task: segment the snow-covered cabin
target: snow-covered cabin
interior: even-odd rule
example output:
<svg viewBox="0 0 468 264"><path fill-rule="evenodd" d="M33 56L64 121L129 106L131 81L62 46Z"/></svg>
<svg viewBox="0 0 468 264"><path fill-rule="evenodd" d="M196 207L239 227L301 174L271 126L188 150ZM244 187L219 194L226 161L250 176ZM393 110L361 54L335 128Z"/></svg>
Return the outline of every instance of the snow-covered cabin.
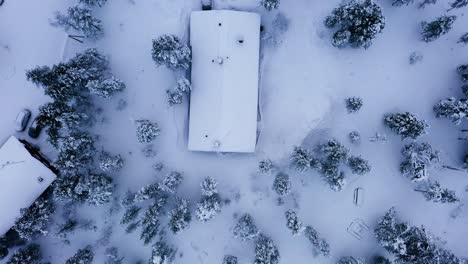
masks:
<svg viewBox="0 0 468 264"><path fill-rule="evenodd" d="M6 233L14 224L16 220L20 215L20 210L31 206L34 202L47 188L56 179L56 171L45 158L41 155L39 151L26 141L20 140L12 135L3 145L0 149L0 236Z"/></svg>
<svg viewBox="0 0 468 264"><path fill-rule="evenodd" d="M256 144L259 72L260 24L260 15L256 13L225 10L214 10L212 11L198 11L192 12L190 22L190 43L192 50L192 63L191 74L192 90L190 100L190 110L188 148L193 151L240 152L254 152Z"/></svg>

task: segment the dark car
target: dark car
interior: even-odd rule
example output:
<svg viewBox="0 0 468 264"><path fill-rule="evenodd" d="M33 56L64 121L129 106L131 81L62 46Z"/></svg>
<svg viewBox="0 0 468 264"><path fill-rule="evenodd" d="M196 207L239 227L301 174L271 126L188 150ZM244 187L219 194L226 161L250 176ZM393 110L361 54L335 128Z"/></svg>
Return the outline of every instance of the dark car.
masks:
<svg viewBox="0 0 468 264"><path fill-rule="evenodd" d="M37 138L39 136L42 129L42 127L38 120L37 116L33 121L29 128L28 133L28 135L32 138Z"/></svg>

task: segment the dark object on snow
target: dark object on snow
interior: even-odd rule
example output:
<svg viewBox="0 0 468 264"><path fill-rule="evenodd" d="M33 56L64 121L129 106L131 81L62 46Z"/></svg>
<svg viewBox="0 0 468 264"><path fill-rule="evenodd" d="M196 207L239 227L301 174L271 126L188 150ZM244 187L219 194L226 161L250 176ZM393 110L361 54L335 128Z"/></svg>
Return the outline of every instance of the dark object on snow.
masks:
<svg viewBox="0 0 468 264"><path fill-rule="evenodd" d="M0 0L0 6L2 6L3 5L5 1L4 0Z"/></svg>
<svg viewBox="0 0 468 264"><path fill-rule="evenodd" d="M426 42L430 42L433 41L446 34L451 30L452 26L456 19L456 16L448 16L444 15L440 17L439 17L435 20L431 22L428 22L424 21L421 23L422 29L421 36L422 40Z"/></svg>
<svg viewBox="0 0 468 264"><path fill-rule="evenodd" d="M212 0L201 0L202 8L203 11L207 11L212 10Z"/></svg>
<svg viewBox="0 0 468 264"><path fill-rule="evenodd" d="M28 131L28 135L32 138L37 138L40 134L42 130L42 126L39 121L38 118L39 117L36 117L31 124Z"/></svg>

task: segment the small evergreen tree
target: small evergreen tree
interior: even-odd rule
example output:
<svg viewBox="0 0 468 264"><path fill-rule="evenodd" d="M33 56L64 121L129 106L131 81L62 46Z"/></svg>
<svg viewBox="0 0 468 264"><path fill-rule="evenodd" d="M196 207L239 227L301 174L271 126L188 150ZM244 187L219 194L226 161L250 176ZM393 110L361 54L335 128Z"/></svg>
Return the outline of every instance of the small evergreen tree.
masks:
<svg viewBox="0 0 468 264"><path fill-rule="evenodd" d="M437 118L443 117L447 118L452 121L456 125L460 125L461 121L468 117L468 104L466 99L462 99L458 100L452 97L451 97L444 100L442 100L433 107L435 113Z"/></svg>
<svg viewBox="0 0 468 264"><path fill-rule="evenodd" d="M371 46L373 40L378 33L382 32L385 26L385 19L383 16L381 8L377 4L370 0L353 0L347 4L343 4L333 10L331 15L326 18L325 25L330 28L339 27L338 31L333 34L332 45L336 47L343 47L349 44L353 47L357 48L362 47L367 48Z"/></svg>
<svg viewBox="0 0 468 264"><path fill-rule="evenodd" d="M181 43L180 39L174 35L163 35L158 38L153 40L152 57L157 65L164 65L170 69L178 69L176 68L188 69L190 65L191 59L191 55L190 48L186 45Z"/></svg>
<svg viewBox="0 0 468 264"><path fill-rule="evenodd" d="M391 264L391 261L386 258L382 256L377 256L373 258L373 262L371 263L376 264Z"/></svg>
<svg viewBox="0 0 468 264"><path fill-rule="evenodd" d="M451 9L450 7L449 11L456 8L460 8L464 7L468 5L468 0L453 0L455 1L450 4Z"/></svg>
<svg viewBox="0 0 468 264"><path fill-rule="evenodd" d="M270 11L274 9L278 9L280 4L280 0L261 0L261 4L266 10Z"/></svg>
<svg viewBox="0 0 468 264"><path fill-rule="evenodd" d="M304 234L305 236L309 241L312 245L314 250L315 251L321 254L326 257L330 256L330 247L327 241L319 236L318 232L312 227L308 225L305 229Z"/></svg>
<svg viewBox="0 0 468 264"><path fill-rule="evenodd" d="M91 94L95 94L103 98L108 99L112 98L112 96L119 92L122 92L126 87L124 83L119 79L113 76L109 76L111 77L101 80L93 80L87 83L86 87L90 92Z"/></svg>
<svg viewBox="0 0 468 264"><path fill-rule="evenodd" d="M233 229L233 234L235 238L238 238L242 240L242 241L255 239L259 234L259 231L253 220L252 216L246 213L241 216L236 224Z"/></svg>
<svg viewBox="0 0 468 264"><path fill-rule="evenodd" d="M291 182L288 174L281 172L279 172L276 176L273 185L273 190L280 196L284 196L288 195L291 191Z"/></svg>
<svg viewBox="0 0 468 264"><path fill-rule="evenodd" d="M91 7L97 6L101 7L108 1L106 0L79 0L79 2L89 6L93 6Z"/></svg>
<svg viewBox="0 0 468 264"><path fill-rule="evenodd" d="M407 112L402 113L385 114L384 121L387 126L396 134L401 135L402 139L409 138L415 139L420 136L427 133L426 130L428 126L424 120L420 120L414 115Z"/></svg>
<svg viewBox="0 0 468 264"><path fill-rule="evenodd" d="M12 255L12 257L8 260L7 264L37 264L42 258L42 254L40 250L40 246L37 244L31 244L26 247L21 249L20 249Z"/></svg>
<svg viewBox="0 0 468 264"><path fill-rule="evenodd" d="M346 106L348 113L354 113L358 112L361 108L363 104L363 102L362 98L358 97L350 97L345 99Z"/></svg>
<svg viewBox="0 0 468 264"><path fill-rule="evenodd" d="M363 264L363 263L355 259L354 257L350 256L343 256L345 257L341 257L338 261L337 264Z"/></svg>
<svg viewBox="0 0 468 264"><path fill-rule="evenodd" d="M459 200L454 191L447 189L445 189L441 187L439 182L435 181L436 182L428 182L428 184L425 190L417 190L421 192L422 192L426 199L426 200L435 202L436 203L451 203L458 202Z"/></svg>
<svg viewBox="0 0 468 264"><path fill-rule="evenodd" d="M89 245L82 249L79 249L76 254L67 260L65 264L91 264L93 260L94 256L94 253L91 246L90 247Z"/></svg>
<svg viewBox="0 0 468 264"><path fill-rule="evenodd" d="M63 27L67 33L72 29L82 33L85 37L95 39L100 38L103 34L103 26L101 21L93 16L91 11L89 8L77 6L73 6L68 8L66 16L60 13L56 13L55 20L51 25Z"/></svg>
<svg viewBox="0 0 468 264"><path fill-rule="evenodd" d="M55 207L50 199L45 197L45 194L38 199L28 208L24 208L20 210L21 216L17 219L13 228L18 234L21 238L27 240L31 240L34 236L39 235L44 235L48 234L48 223L52 215L55 211Z"/></svg>
<svg viewBox="0 0 468 264"><path fill-rule="evenodd" d="M298 217L296 212L292 210L289 210L285 212L286 222L287 228L291 231L293 235L297 235L301 234L304 229L303 224Z"/></svg>
<svg viewBox="0 0 468 264"><path fill-rule="evenodd" d="M349 153L349 149L348 149L343 145L341 143L334 139L330 139L325 142L326 143L319 145L319 149L323 155L324 154L328 162L339 164L339 163L347 161Z"/></svg>
<svg viewBox="0 0 468 264"><path fill-rule="evenodd" d="M269 159L264 159L259 162L259 169L260 173L267 174L271 174L274 168L274 166L273 162Z"/></svg>
<svg viewBox="0 0 468 264"><path fill-rule="evenodd" d="M188 227L192 217L188 207L188 201L184 199L178 199L176 206L169 214L169 227L171 231L175 234L177 234Z"/></svg>
<svg viewBox="0 0 468 264"><path fill-rule="evenodd" d="M154 202L146 211L144 216L141 222L142 228L140 239L143 240L144 244L146 245L152 241L152 240L157 234L159 230L160 224L159 217L160 207L158 203Z"/></svg>
<svg viewBox="0 0 468 264"><path fill-rule="evenodd" d="M425 143L418 143L414 142L405 146L402 150L402 154L404 157L404 161L400 165L400 170L403 175L410 177L413 182L417 182L419 181L426 180L428 177L426 170L430 165L439 161L439 155L438 151L433 149L429 144Z"/></svg>
<svg viewBox="0 0 468 264"><path fill-rule="evenodd" d="M161 187L161 189L166 191L170 193L175 193L176 190L183 180L183 178L182 174L176 171L172 171L164 178Z"/></svg>
<svg viewBox="0 0 468 264"><path fill-rule="evenodd" d="M138 142L142 144L144 143L148 143L154 141L160 134L160 130L157 123L144 119L136 121L137 125L137 136Z"/></svg>
<svg viewBox="0 0 468 264"><path fill-rule="evenodd" d="M330 161L327 161L322 163L321 169L320 171L327 184L329 185L332 190L336 191L340 191L346 184L345 176L344 172L340 171L338 163Z"/></svg>
<svg viewBox="0 0 468 264"><path fill-rule="evenodd" d="M63 201L73 201L81 203L86 203L92 205L101 205L109 202L114 190L114 186L110 177L104 174L88 174L86 175L72 176L60 178L55 181L54 188L54 196L56 200Z"/></svg>
<svg viewBox="0 0 468 264"><path fill-rule="evenodd" d="M106 258L106 260L105 264L122 264L124 259L124 257L119 257L118 250L118 248L116 247L110 247L112 248L107 248L105 252Z"/></svg>
<svg viewBox="0 0 468 264"><path fill-rule="evenodd" d="M93 164L94 160L95 153L94 140L89 133L85 132L76 131L69 135L69 136L58 141L58 156L54 163L56 167L60 170L62 174L66 176L79 174L80 173L86 173Z"/></svg>
<svg viewBox="0 0 468 264"><path fill-rule="evenodd" d="M354 131L350 132L348 136L349 136L349 141L350 139L351 143L356 144L360 144L361 140L361 137L358 131Z"/></svg>
<svg viewBox="0 0 468 264"><path fill-rule="evenodd" d="M421 23L422 27L422 31L421 34L422 40L426 42L430 42L435 40L449 32L451 30L452 26L456 19L456 16L448 16L444 15L440 17L439 17L435 20L431 22L425 22L425 21Z"/></svg>
<svg viewBox="0 0 468 264"><path fill-rule="evenodd" d="M264 235L260 235L255 242L255 257L254 264L278 264L280 259L280 254L278 249L272 239Z"/></svg>
<svg viewBox="0 0 468 264"><path fill-rule="evenodd" d="M468 32L466 33L465 33L459 38L458 43L468 44Z"/></svg>
<svg viewBox="0 0 468 264"><path fill-rule="evenodd" d="M457 67L457 71L460 75L463 82L468 82L468 64L463 64L465 65L461 65Z"/></svg>
<svg viewBox="0 0 468 264"><path fill-rule="evenodd" d="M217 187L218 183L217 182L214 178L210 177L206 177L200 184L202 195L207 196L211 196L218 193Z"/></svg>
<svg viewBox="0 0 468 264"><path fill-rule="evenodd" d="M124 161L121 155L112 156L109 152L102 151L99 158L99 165L100 169L104 172L115 172L120 170L124 165Z"/></svg>
<svg viewBox="0 0 468 264"><path fill-rule="evenodd" d="M141 209L141 207L134 205L132 205L125 210L124 214L121 219L120 224L125 225L126 225L132 222L137 219L138 216Z"/></svg>
<svg viewBox="0 0 468 264"><path fill-rule="evenodd" d="M168 90L167 93L168 98L168 102L170 106L177 104L182 104L184 95L189 94L192 89L190 81L184 77L182 77L177 80L177 84L176 87L171 90Z"/></svg>
<svg viewBox="0 0 468 264"><path fill-rule="evenodd" d="M371 167L368 161L360 157L353 156L348 159L348 165L353 173L360 175L363 175L368 173L371 171Z"/></svg>
<svg viewBox="0 0 468 264"><path fill-rule="evenodd" d="M420 8L424 8L428 5L433 5L437 3L437 0L423 0L419 5L418 7Z"/></svg>
<svg viewBox="0 0 468 264"><path fill-rule="evenodd" d="M197 203L196 216L200 221L205 222L213 218L218 214L221 212L221 200L218 194L214 194L214 195L202 197L201 201Z"/></svg>
<svg viewBox="0 0 468 264"><path fill-rule="evenodd" d="M175 256L177 250L172 246L163 241L158 241L160 242L155 243L152 248L152 253L151 257L149 261L149 264L170 264L174 262Z"/></svg>
<svg viewBox="0 0 468 264"><path fill-rule="evenodd" d="M292 164L298 171L303 172L309 168L312 157L309 151L303 147L301 146L298 146L294 147L293 153L290 158Z"/></svg>
<svg viewBox="0 0 468 264"><path fill-rule="evenodd" d="M238 264L238 260L237 257L231 255L228 255L224 256L223 260L223 264Z"/></svg>
<svg viewBox="0 0 468 264"><path fill-rule="evenodd" d="M398 6L398 7L400 6L412 4L415 1L413 0L393 0L392 2L392 6Z"/></svg>

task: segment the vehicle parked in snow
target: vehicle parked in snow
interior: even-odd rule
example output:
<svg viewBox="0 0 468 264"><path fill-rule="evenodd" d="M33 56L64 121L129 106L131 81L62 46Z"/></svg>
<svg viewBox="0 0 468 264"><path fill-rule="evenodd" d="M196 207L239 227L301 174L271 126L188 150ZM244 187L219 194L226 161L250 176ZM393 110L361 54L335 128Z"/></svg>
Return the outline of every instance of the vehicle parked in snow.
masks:
<svg viewBox="0 0 468 264"><path fill-rule="evenodd" d="M15 130L19 132L20 132L24 131L26 127L31 116L31 111L27 109L24 109L20 112L19 112L16 118L15 123Z"/></svg>
<svg viewBox="0 0 468 264"><path fill-rule="evenodd" d="M37 138L39 136L42 129L42 127L38 120L38 118L36 117L31 124L28 131L28 135L32 138Z"/></svg>

